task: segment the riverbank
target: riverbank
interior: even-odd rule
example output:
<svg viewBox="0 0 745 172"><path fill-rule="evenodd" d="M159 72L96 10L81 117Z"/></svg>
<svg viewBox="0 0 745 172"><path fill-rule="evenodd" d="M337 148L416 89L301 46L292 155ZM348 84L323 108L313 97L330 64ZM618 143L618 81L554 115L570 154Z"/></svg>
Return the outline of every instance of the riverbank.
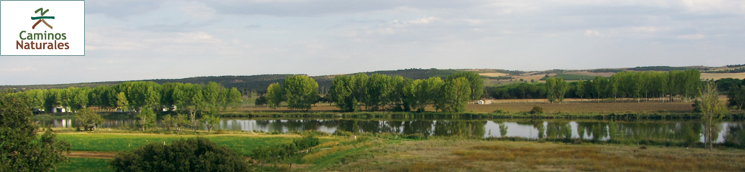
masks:
<svg viewBox="0 0 745 172"><path fill-rule="evenodd" d="M608 120L672 120L701 119L702 114L694 112L667 112L663 111L659 112L639 113L605 113L601 112L585 113L570 113L566 112L548 113L512 112L499 111L490 113L468 112L293 112L242 112L224 113L220 114L221 117L234 118L331 118L350 118L373 119L470 119L517 119L521 118L540 119L585 119ZM745 119L745 112L741 111L735 111L726 115L724 120L741 120Z"/></svg>

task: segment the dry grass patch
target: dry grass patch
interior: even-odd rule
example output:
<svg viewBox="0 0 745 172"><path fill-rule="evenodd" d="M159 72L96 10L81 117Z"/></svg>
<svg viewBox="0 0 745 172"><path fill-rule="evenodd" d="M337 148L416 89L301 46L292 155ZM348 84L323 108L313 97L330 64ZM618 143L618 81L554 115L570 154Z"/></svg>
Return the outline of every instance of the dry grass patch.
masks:
<svg viewBox="0 0 745 172"><path fill-rule="evenodd" d="M72 151L68 154L65 154L66 157L79 158L88 158L107 159L113 159L114 155L118 154L116 153L118 152L104 152L84 151Z"/></svg>
<svg viewBox="0 0 745 172"><path fill-rule="evenodd" d="M740 171L745 170L745 150L715 150L711 152L701 149L650 147L642 150L638 147L615 145L570 145L555 143L520 142L494 141L455 141L429 140L427 141L414 141L372 149L369 151L376 152L375 158L360 159L355 162L339 166L334 170L395 171ZM399 158L402 154L406 154L406 158Z"/></svg>
<svg viewBox="0 0 745 172"><path fill-rule="evenodd" d="M508 75L510 74L504 73L495 72L491 73L479 73L480 76L493 77L509 76Z"/></svg>
<svg viewBox="0 0 745 172"><path fill-rule="evenodd" d="M701 79L704 80L708 79L712 80L718 80L724 78L737 78L741 79L745 78L745 73L701 73Z"/></svg>

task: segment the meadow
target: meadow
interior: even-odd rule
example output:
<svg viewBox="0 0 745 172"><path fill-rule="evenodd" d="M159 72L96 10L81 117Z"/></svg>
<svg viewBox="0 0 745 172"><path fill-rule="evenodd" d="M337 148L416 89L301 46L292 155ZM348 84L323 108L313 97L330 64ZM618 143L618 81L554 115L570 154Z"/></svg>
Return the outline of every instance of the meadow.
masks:
<svg viewBox="0 0 745 172"><path fill-rule="evenodd" d="M76 172L80 171L91 172L112 172L115 170L109 167L108 159L90 158L69 158L70 162L68 163L60 163L55 171L60 172Z"/></svg>
<svg viewBox="0 0 745 172"><path fill-rule="evenodd" d="M742 165L745 161L745 151L737 149L717 149L713 150L643 146L603 145L524 142L499 141L459 140L428 140L424 141L406 141L399 144L390 144L365 150L362 154L371 154L375 156L364 156L352 161L337 164L325 170L330 171L497 171L646 171L740 171L744 169Z"/></svg>
<svg viewBox="0 0 745 172"><path fill-rule="evenodd" d="M300 135L273 135L251 134L232 134L210 135L175 135L153 134L143 134L133 133L129 134L111 133L96 133L92 134L86 133L60 133L56 136L61 140L71 143L73 151L87 151L110 152L117 152L134 149L149 143L164 143L168 144L173 140L185 138L201 137L206 138L220 145L224 145L236 151L239 155L248 156L252 155L252 150L260 145L271 145L285 143L290 143L293 139L300 138ZM325 137L320 140L324 142L331 140L327 137Z"/></svg>

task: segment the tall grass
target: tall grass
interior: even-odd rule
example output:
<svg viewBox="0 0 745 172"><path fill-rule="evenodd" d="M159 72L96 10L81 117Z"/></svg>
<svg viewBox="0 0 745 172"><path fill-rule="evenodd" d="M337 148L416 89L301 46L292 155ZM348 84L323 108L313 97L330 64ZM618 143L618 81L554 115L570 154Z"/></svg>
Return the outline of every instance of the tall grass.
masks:
<svg viewBox="0 0 745 172"><path fill-rule="evenodd" d="M163 135L141 134L126 135L122 134L58 134L57 137L71 144L74 151L93 151L116 152L134 149L149 143L161 143L170 144L171 141L183 138L198 137L193 135ZM235 136L224 136L219 135L215 136L202 136L220 145L224 145L236 151L239 155L248 156L252 155L252 150L260 145L271 145L285 143L291 143L294 138L290 137L257 137Z"/></svg>
<svg viewBox="0 0 745 172"><path fill-rule="evenodd" d="M59 164L55 172L83 172L81 171L90 172L114 172L113 168L109 168L109 164L107 159L84 158L69 158L70 162L62 163Z"/></svg>

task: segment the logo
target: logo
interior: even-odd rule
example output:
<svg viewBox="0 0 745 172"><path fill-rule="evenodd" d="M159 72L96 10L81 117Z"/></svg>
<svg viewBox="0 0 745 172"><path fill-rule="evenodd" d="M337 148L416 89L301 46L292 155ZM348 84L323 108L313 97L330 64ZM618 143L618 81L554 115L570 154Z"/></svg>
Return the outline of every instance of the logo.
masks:
<svg viewBox="0 0 745 172"><path fill-rule="evenodd" d="M37 13L41 12L40 15L42 16L31 17L31 20L38 20L32 27L32 29L36 29L34 28L39 24L43 22L43 23L51 29L53 29L53 27L46 22L45 19L55 19L55 17L53 16L44 16L48 11L49 13L49 9L48 8L45 12L43 8L40 8L36 10L35 13Z"/></svg>
<svg viewBox="0 0 745 172"><path fill-rule="evenodd" d="M63 1L39 0L22 1L8 0L0 0L0 55L85 55L85 2L80 0L67 0ZM32 22L29 22L29 16Z"/></svg>

